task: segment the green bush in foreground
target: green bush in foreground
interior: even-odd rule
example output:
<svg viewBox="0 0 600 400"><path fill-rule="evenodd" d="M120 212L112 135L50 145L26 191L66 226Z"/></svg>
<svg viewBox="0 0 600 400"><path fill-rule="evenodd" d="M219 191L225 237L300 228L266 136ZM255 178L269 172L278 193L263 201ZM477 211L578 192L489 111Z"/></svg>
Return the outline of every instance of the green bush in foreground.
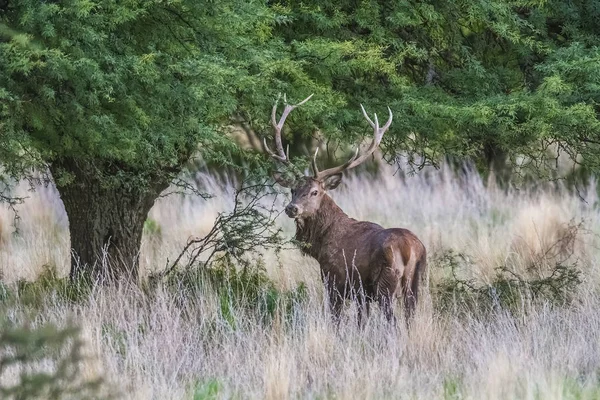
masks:
<svg viewBox="0 0 600 400"><path fill-rule="evenodd" d="M83 377L83 362L86 358L82 350L83 344L79 337L79 329L74 327L58 328L50 324L39 327L17 326L4 318L0 332L0 397L4 399L67 399L108 398L103 387L103 380L99 378L90 380Z"/></svg>

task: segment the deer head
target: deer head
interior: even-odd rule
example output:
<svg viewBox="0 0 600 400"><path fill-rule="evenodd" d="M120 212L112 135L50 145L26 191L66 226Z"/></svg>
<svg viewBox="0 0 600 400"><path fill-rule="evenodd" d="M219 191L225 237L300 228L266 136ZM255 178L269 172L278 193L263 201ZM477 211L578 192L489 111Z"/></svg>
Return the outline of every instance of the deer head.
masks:
<svg viewBox="0 0 600 400"><path fill-rule="evenodd" d="M340 184L343 172L361 164L374 152L379 145L384 134L391 125L393 117L391 110L388 106L389 118L383 127L379 127L379 123L376 113L373 122L370 118L361 104L362 113L374 130L372 142L364 154L359 155L359 147L356 152L347 162L341 165L320 172L317 166L318 147L315 153L312 162L313 176L297 176L293 177L285 176L279 172L275 172L273 176L276 182L283 186L291 189L292 199L285 209L286 214L291 218L300 219L311 217L319 210L323 197L328 190L333 190ZM275 161L283 164L290 165L289 156L289 147L287 154L283 148L281 134L284 123L289 114L296 108L307 102L312 96L311 94L308 98L295 105L286 104L282 115L277 122L277 100L272 109L271 121L275 131L275 152L270 149L265 140L264 144L266 150Z"/></svg>

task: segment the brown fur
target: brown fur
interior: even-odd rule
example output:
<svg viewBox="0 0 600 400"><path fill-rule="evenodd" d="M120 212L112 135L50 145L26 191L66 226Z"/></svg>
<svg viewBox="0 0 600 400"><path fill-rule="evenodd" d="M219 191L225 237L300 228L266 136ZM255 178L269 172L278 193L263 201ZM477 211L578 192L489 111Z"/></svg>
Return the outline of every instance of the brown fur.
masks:
<svg viewBox="0 0 600 400"><path fill-rule="evenodd" d="M392 122L393 116L390 107L388 121L380 128L376 114L373 122L361 105L363 115L373 129L373 138L366 152L359 156L359 150L344 164L320 172L317 165L318 147L313 158L313 177L295 179L278 172L274 173L275 181L286 187L292 187L292 200L285 210L287 215L296 221L296 239L301 242L303 251L316 259L320 264L322 278L326 286L334 318L338 320L344 298L356 298L359 303L359 325L365 311L368 316L370 302L374 300L380 304L388 320L394 320L392 304L398 289L402 290L407 320L412 316L417 303L419 282L426 268L426 251L419 239L409 230L397 228L385 229L375 223L359 221L348 217L327 194L326 190L335 189L341 181L342 173L366 161L375 151ZM275 151L271 151L265 140L265 149L277 163L290 164L289 158L283 147L281 133L287 117L296 108L307 102L312 95L295 105L286 104L281 117L277 120L277 101L272 107L271 120L275 133Z"/></svg>
<svg viewBox="0 0 600 400"><path fill-rule="evenodd" d="M392 303L400 289L403 296L407 322L413 314L417 303L420 277L424 276L426 265L426 250L420 240L409 230L398 228L386 229L374 223L356 220L347 216L327 194L325 190L335 188L342 176L337 176L334 182L328 181L323 182L310 178L304 178L292 191L293 197L285 212L296 221L296 239L301 243L302 251L316 259L320 263L322 277L328 294L330 306L335 319L339 318L343 300L349 298L357 300L359 305L359 324L364 312L368 315L370 301L378 301L389 321L394 320Z"/></svg>

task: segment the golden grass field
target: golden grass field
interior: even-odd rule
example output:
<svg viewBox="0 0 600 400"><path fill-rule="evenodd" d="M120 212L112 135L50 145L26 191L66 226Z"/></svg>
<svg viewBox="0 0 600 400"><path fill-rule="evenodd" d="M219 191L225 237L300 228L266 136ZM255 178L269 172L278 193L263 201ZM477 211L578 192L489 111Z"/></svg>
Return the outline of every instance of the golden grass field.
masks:
<svg viewBox="0 0 600 400"><path fill-rule="evenodd" d="M306 296L278 310L268 323L259 313L233 307L224 314L222 299L209 285L174 292L159 285L150 297L137 287L99 288L76 304L48 294L36 309L17 302L3 308L11 319L39 325L51 321L63 326L70 318L80 325L90 358L83 365L86 377L103 376L122 398L149 399L261 398L272 399L301 398L375 399L386 398L427 399L600 399L600 275L599 252L600 214L595 185L575 194L563 189L526 189L505 191L484 182L475 172L459 178L447 167L403 178L386 169L378 178L350 175L332 196L348 215L390 227L405 227L416 233L428 248L429 274L414 326L408 331L401 322L396 330L388 326L377 311L362 330L357 327L352 305L348 305L339 329L334 327L325 308L317 263L294 249L284 249L279 258L268 252L264 255L266 273L279 291L293 291L303 282ZM67 220L55 191L50 187L32 192L20 211L19 235L14 234L8 209L0 212L0 260L2 280L9 286L20 279L33 280L49 265L66 276L69 258ZM456 274L481 288L492 284L501 265L520 277L545 278L557 262L574 266L580 272L581 284L561 289L572 291L571 302L558 304L542 298L529 301L525 295L512 309L497 307L478 311L463 305L459 299L442 309L437 288L450 278L445 257L452 251L462 261ZM210 229L218 212L232 208L234 185L203 175L204 188L216 197L207 200L191 197L170 196L159 200L149 215L156 227L144 237L140 262L145 273L162 269L168 258L172 260L190 236L202 236ZM293 236L293 223L282 215L276 220L288 237ZM281 210L285 203L283 195L276 204ZM557 246L570 234L568 246ZM15 379L6 373L0 380Z"/></svg>

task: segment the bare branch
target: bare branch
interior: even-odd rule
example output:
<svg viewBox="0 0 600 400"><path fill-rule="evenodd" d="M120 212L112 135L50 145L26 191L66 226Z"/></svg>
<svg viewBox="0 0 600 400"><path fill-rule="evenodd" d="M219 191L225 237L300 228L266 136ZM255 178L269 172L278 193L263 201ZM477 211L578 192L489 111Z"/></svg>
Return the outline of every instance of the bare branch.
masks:
<svg viewBox="0 0 600 400"><path fill-rule="evenodd" d="M217 254L222 253L222 256L231 257L241 263L245 263L244 255L258 252L262 249L274 247L277 252L285 242L281 236L281 232L274 224L274 220L281 213L276 211L276 194L265 206L265 200L275 192L266 189L273 188L264 181L256 183L243 182L240 188L236 192L234 198L234 206L232 212L219 214L211 230L203 237L190 239L172 264L167 267L161 276L167 276L181 264L183 258L187 256L184 268L189 268L197 264L202 255L209 255L201 264L205 266L209 264Z"/></svg>

